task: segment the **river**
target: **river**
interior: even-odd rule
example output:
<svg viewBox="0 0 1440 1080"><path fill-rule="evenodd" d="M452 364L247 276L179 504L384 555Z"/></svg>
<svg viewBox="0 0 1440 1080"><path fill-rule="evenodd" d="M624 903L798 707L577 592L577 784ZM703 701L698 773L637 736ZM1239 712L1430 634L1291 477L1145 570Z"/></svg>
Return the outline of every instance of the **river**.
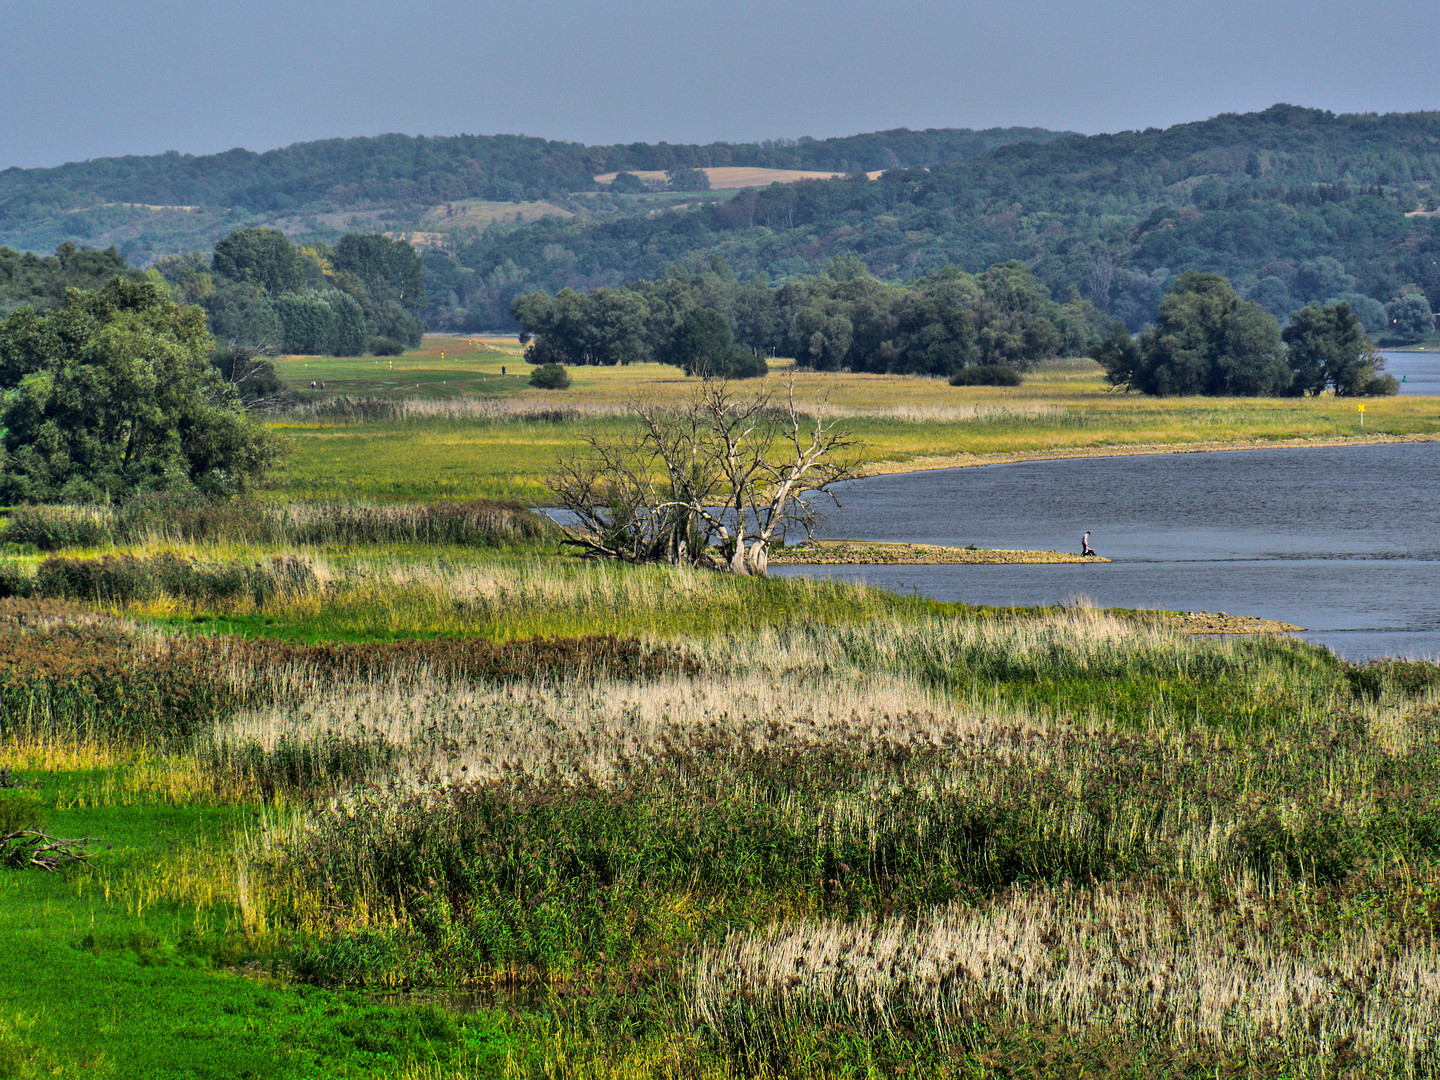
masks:
<svg viewBox="0 0 1440 1080"><path fill-rule="evenodd" d="M1431 396L1440 395L1440 352L1400 352L1382 351L1381 355L1386 359L1385 371L1400 381L1399 394L1406 396L1426 395Z"/></svg>
<svg viewBox="0 0 1440 1080"><path fill-rule="evenodd" d="M1080 533L1089 529L1093 547L1111 563L998 566L776 567L773 573L861 580L899 592L915 591L940 600L992 605L1049 605L1081 597L1103 607L1223 612L1276 619L1307 628L1302 636L1351 659L1391 656L1440 659L1440 442L1076 459L983 466L867 478L841 488L842 509L824 508L817 536L995 548L1079 551Z"/></svg>

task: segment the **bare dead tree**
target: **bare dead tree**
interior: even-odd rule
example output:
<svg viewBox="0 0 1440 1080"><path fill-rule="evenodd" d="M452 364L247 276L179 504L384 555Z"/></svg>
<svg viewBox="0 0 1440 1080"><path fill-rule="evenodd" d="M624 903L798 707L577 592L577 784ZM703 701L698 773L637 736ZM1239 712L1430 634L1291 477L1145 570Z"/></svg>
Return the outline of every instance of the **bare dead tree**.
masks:
<svg viewBox="0 0 1440 1080"><path fill-rule="evenodd" d="M783 404L776 404L768 392L741 399L721 380L703 380L689 401L677 407L634 402L629 405L639 429L627 437L588 436L584 451L562 462L551 482L559 508L575 518L565 540L588 556L711 567L747 575L766 575L770 545L796 528L809 537L814 525L813 497L824 494L834 500L833 485L856 475L848 457L856 442L840 421L799 411L790 385Z"/></svg>

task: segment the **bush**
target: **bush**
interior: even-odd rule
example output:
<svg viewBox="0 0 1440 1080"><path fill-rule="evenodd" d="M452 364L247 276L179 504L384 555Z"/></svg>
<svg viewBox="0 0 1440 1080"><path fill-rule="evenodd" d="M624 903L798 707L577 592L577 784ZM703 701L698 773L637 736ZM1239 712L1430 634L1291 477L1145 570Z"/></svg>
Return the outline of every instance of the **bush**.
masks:
<svg viewBox="0 0 1440 1080"><path fill-rule="evenodd" d="M368 347L370 353L375 356L399 356L406 350L403 343L392 338L381 336L377 336L370 339Z"/></svg>
<svg viewBox="0 0 1440 1080"><path fill-rule="evenodd" d="M1012 368L1000 365L970 365L960 369L948 380L951 386L993 386L1012 387L1021 385L1022 378L1019 372Z"/></svg>
<svg viewBox="0 0 1440 1080"><path fill-rule="evenodd" d="M571 384L571 379L567 369L563 365L554 363L541 364L532 371L529 381L532 386L543 389L567 389Z"/></svg>
<svg viewBox="0 0 1440 1080"><path fill-rule="evenodd" d="M26 597L32 594L34 586L33 579L25 572L23 568L12 564L0 564L0 598L19 597Z"/></svg>
<svg viewBox="0 0 1440 1080"><path fill-rule="evenodd" d="M25 505L10 511L7 539L16 544L33 544L39 551L54 551L69 547L106 545L115 540L115 514L111 508L103 506Z"/></svg>
<svg viewBox="0 0 1440 1080"><path fill-rule="evenodd" d="M169 552L148 558L106 555L98 559L49 558L40 564L32 591L40 597L120 604L145 601L165 595L207 605L232 605L247 601L259 606L281 594L306 594L319 586L313 571L305 561L292 557L274 558L270 566L202 565Z"/></svg>

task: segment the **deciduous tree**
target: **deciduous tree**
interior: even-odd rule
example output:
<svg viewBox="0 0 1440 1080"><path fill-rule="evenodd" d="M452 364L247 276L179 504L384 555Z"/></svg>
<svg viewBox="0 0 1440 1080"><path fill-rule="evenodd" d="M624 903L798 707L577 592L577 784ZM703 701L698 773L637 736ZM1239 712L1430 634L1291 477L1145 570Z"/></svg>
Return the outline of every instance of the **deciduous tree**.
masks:
<svg viewBox="0 0 1440 1080"><path fill-rule="evenodd" d="M1318 394L1328 388L1338 396L1374 396L1397 393L1398 385L1393 377L1383 373L1384 360L1366 338L1359 320L1346 302L1331 305L1310 304L1293 314L1291 321L1282 333L1288 362L1293 372L1292 392L1299 394Z"/></svg>
<svg viewBox="0 0 1440 1080"><path fill-rule="evenodd" d="M101 290L70 292L62 309L45 313L23 308L0 323L0 501L100 501L146 490L196 490L218 494L236 492L261 475L277 455L273 437L246 421L236 394L208 360L214 344L201 309L173 302L163 282L116 280Z"/></svg>

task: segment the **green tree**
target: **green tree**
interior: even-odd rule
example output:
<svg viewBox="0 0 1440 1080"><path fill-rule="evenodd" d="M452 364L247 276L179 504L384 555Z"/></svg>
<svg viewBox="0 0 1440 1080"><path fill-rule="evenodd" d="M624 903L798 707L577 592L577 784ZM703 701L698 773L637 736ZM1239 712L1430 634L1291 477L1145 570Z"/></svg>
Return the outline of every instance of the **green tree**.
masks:
<svg viewBox="0 0 1440 1080"><path fill-rule="evenodd" d="M1435 320L1425 296L1414 293L1407 293L1386 305L1386 313L1389 323L1389 335L1400 342L1409 343L1419 341L1435 332Z"/></svg>
<svg viewBox="0 0 1440 1080"><path fill-rule="evenodd" d="M644 193L649 190L643 180L629 172L622 171L618 173L610 183L610 190L617 193L626 193L635 194Z"/></svg>
<svg viewBox="0 0 1440 1080"><path fill-rule="evenodd" d="M149 490L196 490L215 494L234 493L262 474L277 455L274 438L245 420L236 395L208 360L214 344L201 309L173 302L162 282L115 280L101 290L70 292L62 309L44 313L22 308L0 323L0 501L97 501Z"/></svg>
<svg viewBox="0 0 1440 1080"><path fill-rule="evenodd" d="M1290 323L1282 333L1289 364L1293 372L1292 392L1299 394L1318 394L1329 387L1338 396L1378 396L1399 392L1394 376L1383 374L1384 360L1366 338L1360 321L1346 302L1330 305L1310 304L1293 315Z"/></svg>
<svg viewBox="0 0 1440 1080"><path fill-rule="evenodd" d="M216 242L210 266L214 274L232 281L248 282L263 288L272 295L303 289L307 282L305 261L298 250L284 234L275 229L261 228L241 228Z"/></svg>
<svg viewBox="0 0 1440 1080"><path fill-rule="evenodd" d="M348 234L336 243L330 257L334 270L354 275L364 285L364 292L356 297L363 307L371 335L388 337L402 341L412 348L419 346L425 327L420 317L425 307L424 271L422 261L410 243L377 234Z"/></svg>
<svg viewBox="0 0 1440 1080"><path fill-rule="evenodd" d="M221 279L221 284L198 301L206 313L210 330L216 337L236 346L257 350L279 349L283 339L281 324L274 305L265 290L255 284Z"/></svg>
<svg viewBox="0 0 1440 1080"><path fill-rule="evenodd" d="M359 356L364 354L369 340L363 312L358 302L351 296L338 290L308 290L304 292L284 294L275 299L274 304L282 329L283 347L286 352L303 355Z"/></svg>
<svg viewBox="0 0 1440 1080"><path fill-rule="evenodd" d="M677 167L667 171L667 179L669 190L677 192L689 192L708 191L711 187L709 177L703 170L691 167Z"/></svg>
<svg viewBox="0 0 1440 1080"><path fill-rule="evenodd" d="M697 307L687 311L662 357L664 361L682 367L687 374L713 378L744 378L764 374L767 368L764 360L754 354L736 347L730 325L720 313L710 308Z"/></svg>
<svg viewBox="0 0 1440 1080"><path fill-rule="evenodd" d="M200 251L189 251L179 254L165 257L156 261L153 268L158 271L170 286L174 298L183 303L199 303L214 290L214 284L208 261Z"/></svg>
<svg viewBox="0 0 1440 1080"><path fill-rule="evenodd" d="M1289 392L1294 378L1285 360L1277 320L1257 303L1242 300L1222 275L1187 270L1162 300L1156 326L1142 334L1137 350L1130 351L1115 332L1100 349L1110 382L1153 395L1276 395Z"/></svg>

